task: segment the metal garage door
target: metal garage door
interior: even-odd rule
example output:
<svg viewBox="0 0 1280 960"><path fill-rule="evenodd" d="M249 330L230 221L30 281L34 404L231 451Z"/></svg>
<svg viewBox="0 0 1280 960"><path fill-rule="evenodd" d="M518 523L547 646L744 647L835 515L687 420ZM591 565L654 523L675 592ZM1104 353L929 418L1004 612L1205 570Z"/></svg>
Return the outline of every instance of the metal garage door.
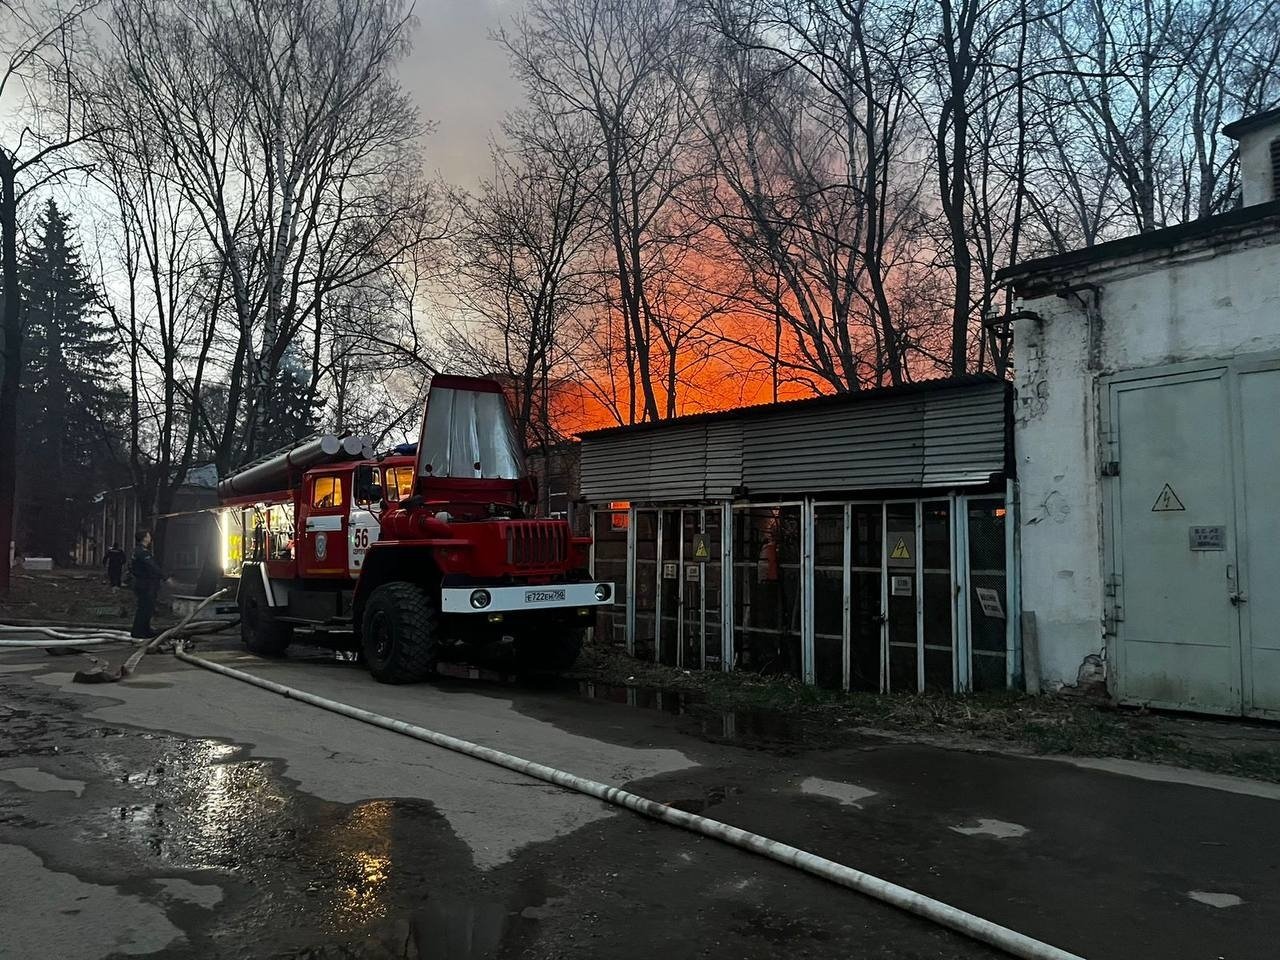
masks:
<svg viewBox="0 0 1280 960"><path fill-rule="evenodd" d="M1277 417L1280 413L1280 369L1273 364L1240 369L1235 378L1241 414L1240 425L1239 487L1242 509L1238 511L1241 549L1242 633L1244 660L1243 682L1246 712L1267 715L1280 715L1280 434L1277 430Z"/></svg>
<svg viewBox="0 0 1280 960"><path fill-rule="evenodd" d="M1274 586L1280 573L1280 460L1273 414L1280 406L1280 370L1273 364L1250 368L1229 366L1114 381L1109 384L1109 496L1109 615L1115 636L1115 692L1122 701L1222 713L1266 713L1280 710L1280 599Z"/></svg>

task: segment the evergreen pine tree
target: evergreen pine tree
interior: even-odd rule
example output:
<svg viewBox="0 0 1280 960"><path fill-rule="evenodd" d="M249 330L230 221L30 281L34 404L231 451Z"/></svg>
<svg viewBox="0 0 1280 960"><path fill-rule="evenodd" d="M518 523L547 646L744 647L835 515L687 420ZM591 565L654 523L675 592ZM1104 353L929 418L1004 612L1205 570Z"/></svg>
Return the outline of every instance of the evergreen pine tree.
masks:
<svg viewBox="0 0 1280 960"><path fill-rule="evenodd" d="M69 563L80 521L91 507L92 495L105 483L109 425L115 418L118 393L112 386L114 340L97 307L97 292L72 237L72 224L51 198L37 220L35 241L22 252L21 279L24 289L24 373L19 404L18 537L26 554L51 556L59 563Z"/></svg>
<svg viewBox="0 0 1280 960"><path fill-rule="evenodd" d="M308 402L309 372L305 360L292 345L285 353L270 389L256 446L258 453L290 445L299 439L313 434L317 430L316 411Z"/></svg>

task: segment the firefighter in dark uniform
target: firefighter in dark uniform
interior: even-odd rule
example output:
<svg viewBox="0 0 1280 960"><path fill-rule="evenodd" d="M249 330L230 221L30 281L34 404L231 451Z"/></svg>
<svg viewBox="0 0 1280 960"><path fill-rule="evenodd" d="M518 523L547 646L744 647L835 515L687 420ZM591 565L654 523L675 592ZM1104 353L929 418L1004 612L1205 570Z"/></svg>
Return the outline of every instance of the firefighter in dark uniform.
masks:
<svg viewBox="0 0 1280 960"><path fill-rule="evenodd" d="M110 585L114 587L121 587L124 565L127 557L119 542L115 542L105 554L104 561Z"/></svg>
<svg viewBox="0 0 1280 960"><path fill-rule="evenodd" d="M160 586L168 579L157 563L151 551L152 536L149 530L142 530L136 536L136 546L130 565L130 570L137 602L135 617L131 633L134 638L148 639L154 636L151 623Z"/></svg>

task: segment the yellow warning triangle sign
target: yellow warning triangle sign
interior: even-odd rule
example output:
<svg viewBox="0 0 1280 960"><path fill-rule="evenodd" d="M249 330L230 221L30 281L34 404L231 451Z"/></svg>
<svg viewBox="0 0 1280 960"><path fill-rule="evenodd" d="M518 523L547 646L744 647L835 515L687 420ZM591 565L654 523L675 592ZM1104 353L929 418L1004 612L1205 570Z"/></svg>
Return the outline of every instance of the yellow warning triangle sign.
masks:
<svg viewBox="0 0 1280 960"><path fill-rule="evenodd" d="M911 556L905 540L905 538L899 538L889 557L895 560L910 560Z"/></svg>
<svg viewBox="0 0 1280 960"><path fill-rule="evenodd" d="M1186 508L1170 484L1166 482L1162 487L1152 508L1152 512L1170 512L1185 511Z"/></svg>
<svg viewBox="0 0 1280 960"><path fill-rule="evenodd" d="M709 553L705 539L700 538L695 542L694 558L700 560L709 559Z"/></svg>

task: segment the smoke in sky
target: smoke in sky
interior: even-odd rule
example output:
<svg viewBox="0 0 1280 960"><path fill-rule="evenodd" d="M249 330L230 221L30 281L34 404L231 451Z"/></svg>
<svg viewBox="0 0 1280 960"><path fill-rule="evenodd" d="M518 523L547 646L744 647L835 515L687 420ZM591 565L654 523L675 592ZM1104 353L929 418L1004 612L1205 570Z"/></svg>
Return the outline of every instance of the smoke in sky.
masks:
<svg viewBox="0 0 1280 960"><path fill-rule="evenodd" d="M425 118L437 125L426 146L428 172L439 171L448 182L470 189L489 171L489 140L500 135L498 128L503 115L520 105L522 94L518 83L512 77L505 51L490 36L497 29L508 24L524 5L523 0L418 0L413 9L418 22L414 34L413 52L400 66L405 89L417 98Z"/></svg>

